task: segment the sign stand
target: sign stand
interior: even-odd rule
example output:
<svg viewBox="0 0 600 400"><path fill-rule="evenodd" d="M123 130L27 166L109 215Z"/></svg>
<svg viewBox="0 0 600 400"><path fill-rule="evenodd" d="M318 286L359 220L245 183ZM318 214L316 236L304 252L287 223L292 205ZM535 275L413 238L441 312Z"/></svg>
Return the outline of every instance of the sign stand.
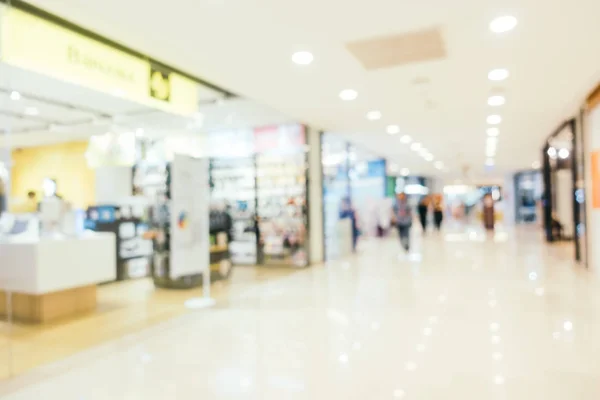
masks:
<svg viewBox="0 0 600 400"><path fill-rule="evenodd" d="M205 269L202 274L202 278L203 280L202 285L202 289L203 297L197 297L186 300L184 304L186 308L191 309L201 309L213 307L216 303L216 300L211 297L210 290L211 283L210 280L210 269Z"/></svg>

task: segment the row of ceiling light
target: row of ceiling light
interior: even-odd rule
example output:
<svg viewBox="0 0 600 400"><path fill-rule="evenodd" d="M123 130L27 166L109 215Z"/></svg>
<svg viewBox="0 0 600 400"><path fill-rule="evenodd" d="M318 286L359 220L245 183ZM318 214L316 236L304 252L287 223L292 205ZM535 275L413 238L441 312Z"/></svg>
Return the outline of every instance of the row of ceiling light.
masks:
<svg viewBox="0 0 600 400"><path fill-rule="evenodd" d="M441 161L435 161L435 158L432 153L425 148L421 143L413 142L412 136L405 134L400 137L400 142L405 145L410 145L410 149L418 154L427 161L433 162L436 169L440 170L444 169L444 163ZM300 51L292 54L292 61L299 65L308 65L312 63L314 59L313 54L307 51ZM339 98L344 101L352 101L358 99L358 92L353 89L344 89L339 94ZM381 111L377 110L374 110L367 112L366 117L369 121L376 121L381 120L383 116ZM397 125L387 125L386 132L390 135L396 135L401 132L401 128ZM402 171L402 175L409 175L409 170L403 167Z"/></svg>
<svg viewBox="0 0 600 400"><path fill-rule="evenodd" d="M486 121L488 125L486 132L487 136L485 150L486 159L485 164L488 167L493 167L495 164L495 158L500 130L498 127L502 121L502 117L498 114L493 114L488 116ZM490 30L494 33L499 34L505 33L513 30L517 24L517 19L513 16L503 16L493 19L489 26ZM488 80L495 82L505 81L509 76L509 70L502 68L490 70L488 74ZM488 97L487 104L491 107L498 107L503 106L506 102L505 96L498 94L493 94Z"/></svg>

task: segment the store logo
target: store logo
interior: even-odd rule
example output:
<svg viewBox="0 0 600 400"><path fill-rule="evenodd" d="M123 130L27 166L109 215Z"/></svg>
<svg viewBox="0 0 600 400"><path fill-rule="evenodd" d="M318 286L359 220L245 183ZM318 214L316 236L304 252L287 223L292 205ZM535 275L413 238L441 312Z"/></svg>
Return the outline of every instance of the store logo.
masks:
<svg viewBox="0 0 600 400"><path fill-rule="evenodd" d="M150 70L150 74L149 91L150 96L156 99L163 101L169 101L171 92L170 77L170 72L163 69L155 65L151 65Z"/></svg>
<svg viewBox="0 0 600 400"><path fill-rule="evenodd" d="M179 214L177 223L179 228L182 229L186 229L188 224L187 213L186 215L185 211L181 211Z"/></svg>

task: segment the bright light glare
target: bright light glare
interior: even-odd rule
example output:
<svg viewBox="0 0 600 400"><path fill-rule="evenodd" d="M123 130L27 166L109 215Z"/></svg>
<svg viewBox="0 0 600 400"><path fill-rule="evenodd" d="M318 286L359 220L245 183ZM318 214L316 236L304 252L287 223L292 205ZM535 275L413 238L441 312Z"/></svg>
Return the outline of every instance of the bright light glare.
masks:
<svg viewBox="0 0 600 400"><path fill-rule="evenodd" d="M490 30L495 33L504 33L513 30L517 26L518 20L513 16L502 16L492 20L489 26Z"/></svg>
<svg viewBox="0 0 600 400"><path fill-rule="evenodd" d="M394 135L399 133L400 131L400 127L397 125L389 125L386 129L387 133L391 135Z"/></svg>
<svg viewBox="0 0 600 400"><path fill-rule="evenodd" d="M405 144L407 144L411 142L412 140L411 136L407 135L403 135L400 139L401 142Z"/></svg>
<svg viewBox="0 0 600 400"><path fill-rule="evenodd" d="M418 152L421 148L421 144L419 143L413 143L411 146L411 150Z"/></svg>
<svg viewBox="0 0 600 400"><path fill-rule="evenodd" d="M307 51L301 51L294 53L292 56L292 61L297 64L300 65L307 65L311 64L314 59L314 58L313 54Z"/></svg>
<svg viewBox="0 0 600 400"><path fill-rule="evenodd" d="M491 70L488 74L488 79L494 81L502 81L508 78L509 74L508 70L501 68L497 69L495 69Z"/></svg>
<svg viewBox="0 0 600 400"><path fill-rule="evenodd" d="M501 106L505 104L505 97L500 95L496 95L488 98L488 105L493 106Z"/></svg>
<svg viewBox="0 0 600 400"><path fill-rule="evenodd" d="M339 96L342 100L346 101L350 101L355 100L358 96L358 92L352 89L345 89L340 92Z"/></svg>

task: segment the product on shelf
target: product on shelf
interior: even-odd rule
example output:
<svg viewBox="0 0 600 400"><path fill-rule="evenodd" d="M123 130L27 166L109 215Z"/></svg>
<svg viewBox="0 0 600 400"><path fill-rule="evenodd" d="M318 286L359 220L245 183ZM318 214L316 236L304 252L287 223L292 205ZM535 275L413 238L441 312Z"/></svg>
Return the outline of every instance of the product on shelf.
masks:
<svg viewBox="0 0 600 400"><path fill-rule="evenodd" d="M259 220L260 239L259 244L260 261L267 265L283 265L306 266L308 262L306 243L306 224L307 220L306 197L306 161L304 152L299 152L295 154L273 154L257 156L257 212Z"/></svg>

